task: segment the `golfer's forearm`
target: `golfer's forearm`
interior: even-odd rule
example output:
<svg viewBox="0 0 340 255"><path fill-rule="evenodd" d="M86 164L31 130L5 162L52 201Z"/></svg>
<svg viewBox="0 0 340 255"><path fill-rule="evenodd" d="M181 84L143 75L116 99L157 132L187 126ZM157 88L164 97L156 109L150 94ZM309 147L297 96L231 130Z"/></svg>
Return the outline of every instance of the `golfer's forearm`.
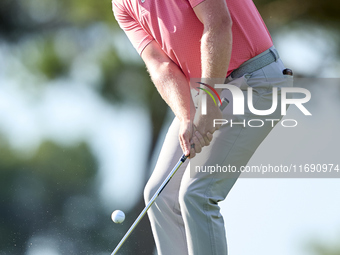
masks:
<svg viewBox="0 0 340 255"><path fill-rule="evenodd" d="M225 0L206 0L194 7L194 11L197 17L203 24L203 34L201 40L201 60L202 74L201 72L202 81L212 86L216 84L224 83L228 68L231 56L232 44L232 20ZM210 97L207 97L208 101L208 108L213 103ZM204 94L206 93L200 90L200 95ZM218 93L221 93L221 90L217 90Z"/></svg>
<svg viewBox="0 0 340 255"><path fill-rule="evenodd" d="M162 97L165 101L170 107L176 116L180 121L193 121L194 116L195 112L195 108L191 97L189 85L184 75L175 63L170 60L165 62L159 63L155 62L147 64L148 69L153 82Z"/></svg>
<svg viewBox="0 0 340 255"><path fill-rule="evenodd" d="M226 23L220 23L219 25L209 26L205 27L203 35L201 41L201 56L202 74L202 78L213 78L215 79L220 78L223 83L225 78L226 77L230 60L232 47L232 41L231 22Z"/></svg>
<svg viewBox="0 0 340 255"><path fill-rule="evenodd" d="M231 22L229 23L223 23L219 26L206 27L203 34L201 42L202 74L203 82L209 83L209 85L214 86L215 84L219 84L224 83L226 77L231 55L232 43ZM207 109L213 111L214 111L216 107L214 101L209 97L207 97ZM222 89L216 89L217 93L221 93ZM200 97L206 92L200 91Z"/></svg>

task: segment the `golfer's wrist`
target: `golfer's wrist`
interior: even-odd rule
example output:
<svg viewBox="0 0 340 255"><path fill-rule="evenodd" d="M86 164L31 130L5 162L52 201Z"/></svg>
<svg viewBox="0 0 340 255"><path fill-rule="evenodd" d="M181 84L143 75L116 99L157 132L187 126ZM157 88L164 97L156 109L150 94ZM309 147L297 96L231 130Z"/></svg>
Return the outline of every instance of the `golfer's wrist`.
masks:
<svg viewBox="0 0 340 255"><path fill-rule="evenodd" d="M180 121L184 123L193 123L195 117L196 109L192 110L188 113L181 115L177 116Z"/></svg>

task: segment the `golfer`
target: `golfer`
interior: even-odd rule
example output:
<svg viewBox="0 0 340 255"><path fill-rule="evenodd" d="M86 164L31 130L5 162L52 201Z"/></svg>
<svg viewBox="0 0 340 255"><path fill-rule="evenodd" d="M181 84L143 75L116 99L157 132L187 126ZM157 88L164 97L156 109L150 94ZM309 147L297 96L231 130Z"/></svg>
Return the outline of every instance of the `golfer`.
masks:
<svg viewBox="0 0 340 255"><path fill-rule="evenodd" d="M177 172L148 212L157 249L159 255L227 255L227 247L224 223L218 202L224 200L236 181L239 174L221 173L211 173L196 171L199 165L201 170L208 166L233 166L238 169L246 164L257 148L273 127L269 124L256 128L247 125L245 119L254 118L264 118L268 116L255 116L246 106L244 115L233 116L233 97L228 89L216 89L217 94L228 99L230 103L222 112L214 101L218 101L217 95L209 88L217 84L230 83L242 91L245 99L249 95L247 88L251 87L254 108L265 110L271 108L273 87L277 87L280 94L280 87L290 86L290 79L283 74L284 67L273 44L269 33L252 0L113 0L113 11L116 19L144 61L153 82L162 97L176 115L169 129L155 168L144 192L146 203L151 198L183 153L190 157ZM234 126L230 123L220 126L214 126L214 119L234 120ZM282 118L274 111L275 119Z"/></svg>

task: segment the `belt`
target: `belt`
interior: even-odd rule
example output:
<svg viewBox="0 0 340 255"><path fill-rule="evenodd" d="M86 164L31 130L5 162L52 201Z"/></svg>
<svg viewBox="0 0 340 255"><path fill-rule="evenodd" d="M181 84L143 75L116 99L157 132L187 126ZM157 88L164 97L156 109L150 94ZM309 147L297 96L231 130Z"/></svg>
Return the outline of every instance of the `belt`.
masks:
<svg viewBox="0 0 340 255"><path fill-rule="evenodd" d="M272 47L267 50L243 63L228 76L227 79L230 80L241 77L246 74L254 72L274 62L278 59L279 59L279 55L277 51L274 47Z"/></svg>

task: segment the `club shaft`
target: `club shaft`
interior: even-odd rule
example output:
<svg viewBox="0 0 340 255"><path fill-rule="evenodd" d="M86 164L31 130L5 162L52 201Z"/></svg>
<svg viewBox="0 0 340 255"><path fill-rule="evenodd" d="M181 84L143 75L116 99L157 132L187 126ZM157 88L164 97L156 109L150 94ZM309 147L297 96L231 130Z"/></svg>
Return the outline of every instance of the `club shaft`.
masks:
<svg viewBox="0 0 340 255"><path fill-rule="evenodd" d="M154 195L143 210L139 215L122 239L111 254L111 255L115 255L130 235L134 229L145 215L148 210L162 191L173 176L176 173L180 166L184 163L187 158L184 154L183 154L181 158L167 177L163 182Z"/></svg>

